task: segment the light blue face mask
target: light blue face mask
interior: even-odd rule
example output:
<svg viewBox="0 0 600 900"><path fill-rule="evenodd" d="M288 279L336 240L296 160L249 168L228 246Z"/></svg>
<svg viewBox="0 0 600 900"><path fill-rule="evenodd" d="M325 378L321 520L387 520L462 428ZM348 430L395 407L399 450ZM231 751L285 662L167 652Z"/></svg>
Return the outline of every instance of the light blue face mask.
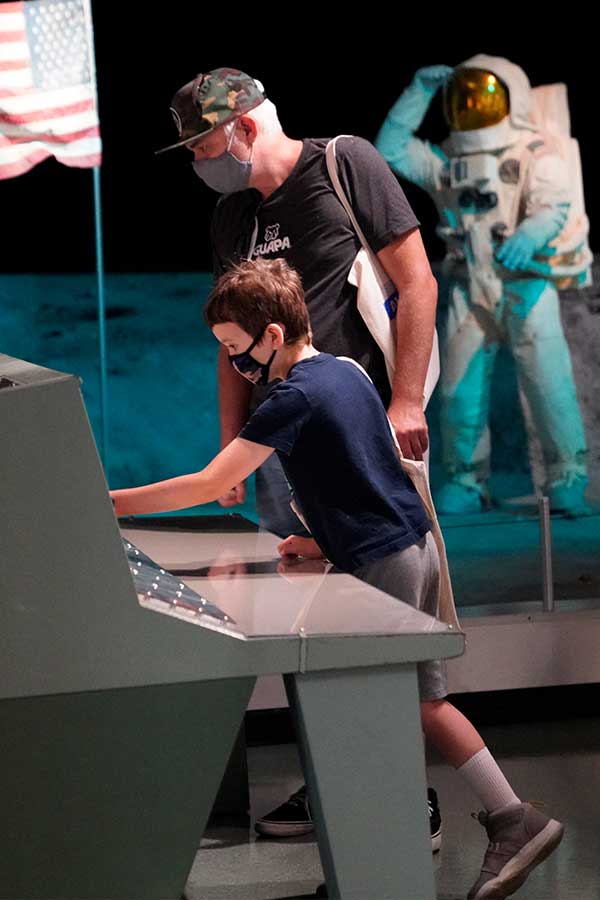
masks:
<svg viewBox="0 0 600 900"><path fill-rule="evenodd" d="M252 165L252 147L250 154L250 159L246 161L239 160L230 150L235 131L234 127L226 149L221 155L213 159L199 160L194 160L192 164L195 174L199 177L211 188L220 193L232 193L244 190L249 187Z"/></svg>

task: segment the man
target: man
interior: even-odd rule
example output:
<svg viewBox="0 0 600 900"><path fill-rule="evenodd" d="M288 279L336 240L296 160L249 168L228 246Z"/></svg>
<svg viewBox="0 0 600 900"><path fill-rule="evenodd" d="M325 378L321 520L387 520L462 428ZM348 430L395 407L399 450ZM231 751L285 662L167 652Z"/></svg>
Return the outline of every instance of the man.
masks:
<svg viewBox="0 0 600 900"><path fill-rule="evenodd" d="M569 171L558 136L540 130L534 115L534 96L525 72L506 59L479 54L454 68L440 65L421 68L389 112L377 138L377 146L395 172L425 189L434 199L440 218L439 232L448 247L444 267L449 306L442 343L441 418L446 482L436 498L438 512L450 514L478 512L489 507L490 442L488 425L491 376L500 343L508 343L514 357L520 389L526 400L543 452L550 509L575 516L586 512L586 442L574 384L570 355L561 324L557 288L585 284L591 260L587 240L587 219L573 202L577 192L569 187ZM437 147L415 136L439 87L444 89L444 111L450 130L449 138Z"/></svg>
<svg viewBox="0 0 600 900"><path fill-rule="evenodd" d="M340 179L360 227L400 296L395 321L397 361L393 386L389 384L383 356L356 308L356 289L346 280L361 244L327 174L325 155L326 139L293 140L283 132L275 109L259 82L236 69L220 68L197 76L174 94L171 110L180 138L165 150L186 146L192 153L194 173L222 195L213 216L212 237L216 276L246 258L284 258L302 277L315 343L322 352L352 357L365 368L384 402L405 457L421 460L428 446L428 431L423 409L423 390L433 342L437 288L423 247L417 221L399 185L383 159L369 143L353 136L338 142L337 155ZM290 507L289 486L274 453L256 473L256 502L261 525L282 537L304 531ZM252 387L229 366L226 352L221 349L218 364L221 447L235 439L248 419L248 413L266 397L267 390ZM278 836L313 829L304 791L301 800L275 816ZM224 507L244 502L246 489L242 482L218 499ZM326 102L329 94L307 88L308 102ZM269 834L269 815L257 823L257 828ZM431 823L438 821L435 803Z"/></svg>

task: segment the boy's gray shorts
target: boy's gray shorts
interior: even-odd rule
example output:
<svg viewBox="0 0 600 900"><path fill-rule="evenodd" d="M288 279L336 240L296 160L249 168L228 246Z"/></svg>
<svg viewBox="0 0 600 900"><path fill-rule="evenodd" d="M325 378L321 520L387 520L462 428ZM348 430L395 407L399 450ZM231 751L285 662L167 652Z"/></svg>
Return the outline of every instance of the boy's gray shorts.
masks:
<svg viewBox="0 0 600 900"><path fill-rule="evenodd" d="M354 576L432 616L437 616L439 581L439 556L431 530L416 543L407 548L363 565L352 571ZM447 695L447 682L445 661L436 660L417 664L417 669L420 697L421 701L441 699Z"/></svg>

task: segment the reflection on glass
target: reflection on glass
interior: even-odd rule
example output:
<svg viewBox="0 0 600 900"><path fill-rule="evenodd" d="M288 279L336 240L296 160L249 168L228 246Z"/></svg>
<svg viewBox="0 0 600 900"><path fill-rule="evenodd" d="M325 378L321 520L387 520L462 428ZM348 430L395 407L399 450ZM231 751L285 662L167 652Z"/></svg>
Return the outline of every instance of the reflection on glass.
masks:
<svg viewBox="0 0 600 900"><path fill-rule="evenodd" d="M204 598L178 579L175 575L162 568L129 541L123 538L123 543L138 598L141 604L146 605L164 612L166 606L169 611L188 618L196 616L209 616L222 622L234 624L234 621L217 606Z"/></svg>
<svg viewBox="0 0 600 900"><path fill-rule="evenodd" d="M126 528L123 537L136 549L142 547L149 557L159 561L152 571L161 574L159 566L175 581L178 590L183 582L226 616L228 620L190 614L190 621L241 639L263 639L269 637L349 635L375 635L424 634L432 631L447 632L449 627L416 610L408 603L401 602L344 573L339 573L325 560L281 557L277 554L278 539L269 533L229 531L227 518L223 517L221 530L163 530L159 522L155 528ZM133 568L138 568L139 553L132 556ZM145 590L155 591L152 585L162 583L154 579ZM171 607L162 602L162 610L170 612Z"/></svg>

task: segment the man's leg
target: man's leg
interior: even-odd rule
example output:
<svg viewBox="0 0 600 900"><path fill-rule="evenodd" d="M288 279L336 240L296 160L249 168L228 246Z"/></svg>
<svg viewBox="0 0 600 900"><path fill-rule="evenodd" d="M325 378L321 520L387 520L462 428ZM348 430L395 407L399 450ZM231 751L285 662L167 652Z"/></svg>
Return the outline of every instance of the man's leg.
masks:
<svg viewBox="0 0 600 900"><path fill-rule="evenodd" d="M261 527L283 538L293 534L307 535L308 533L290 506L291 496L290 488L276 453L273 453L269 458L256 472L256 504L259 521Z"/></svg>
<svg viewBox="0 0 600 900"><path fill-rule="evenodd" d="M272 455L256 472L256 503L260 526L265 529L283 538L293 534L307 535L308 533L290 506L291 494L288 482L276 454ZM288 837L312 832L314 827L306 796L306 788L303 784L287 801L265 816L257 819L255 826L257 833L274 837Z"/></svg>

